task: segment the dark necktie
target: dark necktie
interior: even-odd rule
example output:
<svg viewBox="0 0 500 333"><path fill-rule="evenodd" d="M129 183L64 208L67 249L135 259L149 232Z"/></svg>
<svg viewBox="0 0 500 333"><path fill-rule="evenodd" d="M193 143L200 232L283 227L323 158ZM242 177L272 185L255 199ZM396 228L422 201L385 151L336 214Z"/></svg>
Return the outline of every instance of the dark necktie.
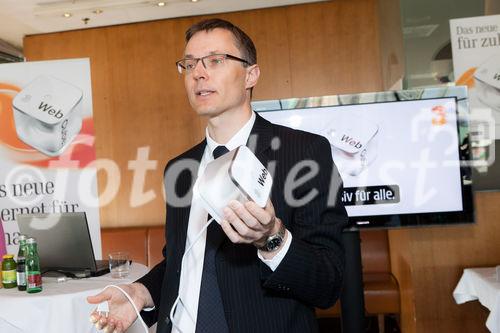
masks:
<svg viewBox="0 0 500 333"><path fill-rule="evenodd" d="M197 319L196 330L197 333L224 333L229 332L226 320L217 278L215 262L215 255L218 247L224 238L224 233L217 222L213 221L207 229L207 235L201 286ZM225 146L218 146L213 153L214 158L218 158L229 151ZM211 218L209 214L208 218Z"/></svg>

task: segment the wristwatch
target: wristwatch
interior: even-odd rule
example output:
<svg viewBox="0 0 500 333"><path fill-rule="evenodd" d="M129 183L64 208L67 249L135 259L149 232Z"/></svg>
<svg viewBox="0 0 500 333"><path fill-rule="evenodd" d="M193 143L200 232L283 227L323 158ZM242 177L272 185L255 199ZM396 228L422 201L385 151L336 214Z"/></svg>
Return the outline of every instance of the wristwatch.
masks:
<svg viewBox="0 0 500 333"><path fill-rule="evenodd" d="M265 244L261 247L257 248L260 250L266 252L270 252L274 251L280 247L285 237L286 229L283 223L282 222L280 230L275 234L268 237Z"/></svg>

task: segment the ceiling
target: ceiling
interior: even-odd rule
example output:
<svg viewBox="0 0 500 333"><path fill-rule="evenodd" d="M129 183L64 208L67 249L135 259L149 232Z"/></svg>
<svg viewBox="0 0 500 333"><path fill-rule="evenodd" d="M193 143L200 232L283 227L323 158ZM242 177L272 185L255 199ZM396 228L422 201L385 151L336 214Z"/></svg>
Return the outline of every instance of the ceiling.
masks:
<svg viewBox="0 0 500 333"><path fill-rule="evenodd" d="M22 50L22 40L25 35L80 29L169 18L228 12L312 2L324 1L326 0L254 0L250 1L236 0L199 0L194 2L190 0L168 0L164 1L142 0L0 0L0 40L4 40L17 48ZM159 1L165 4L159 7ZM66 12L68 17L64 18Z"/></svg>

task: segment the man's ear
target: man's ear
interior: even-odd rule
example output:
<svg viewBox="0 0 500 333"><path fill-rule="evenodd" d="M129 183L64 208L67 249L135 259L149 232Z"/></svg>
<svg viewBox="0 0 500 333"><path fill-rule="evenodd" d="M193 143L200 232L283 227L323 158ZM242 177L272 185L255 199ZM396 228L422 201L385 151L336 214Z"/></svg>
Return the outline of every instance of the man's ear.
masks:
<svg viewBox="0 0 500 333"><path fill-rule="evenodd" d="M257 84L260 74L260 67L256 64L255 64L248 67L247 68L246 80L246 84L245 88L248 89L252 88Z"/></svg>

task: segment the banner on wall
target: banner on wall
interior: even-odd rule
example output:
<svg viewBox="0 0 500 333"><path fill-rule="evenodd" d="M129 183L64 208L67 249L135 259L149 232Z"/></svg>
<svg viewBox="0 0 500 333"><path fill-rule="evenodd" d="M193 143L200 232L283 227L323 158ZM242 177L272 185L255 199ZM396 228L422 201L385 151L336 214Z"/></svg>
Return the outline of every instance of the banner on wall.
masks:
<svg viewBox="0 0 500 333"><path fill-rule="evenodd" d="M466 85L469 89L469 100L471 112L471 141L473 145L474 160L489 160L490 164L495 158L489 154L494 151L492 143L496 139L500 139L500 15L487 16L464 18L450 20L450 30L455 80L457 85ZM485 119L495 120L490 125Z"/></svg>
<svg viewBox="0 0 500 333"><path fill-rule="evenodd" d="M86 212L94 250L97 260L101 258L99 211L96 171L94 164L95 158L90 69L89 59L64 60L0 64L0 218L3 224L8 253L17 253L19 231L16 220L17 214L36 213Z"/></svg>

